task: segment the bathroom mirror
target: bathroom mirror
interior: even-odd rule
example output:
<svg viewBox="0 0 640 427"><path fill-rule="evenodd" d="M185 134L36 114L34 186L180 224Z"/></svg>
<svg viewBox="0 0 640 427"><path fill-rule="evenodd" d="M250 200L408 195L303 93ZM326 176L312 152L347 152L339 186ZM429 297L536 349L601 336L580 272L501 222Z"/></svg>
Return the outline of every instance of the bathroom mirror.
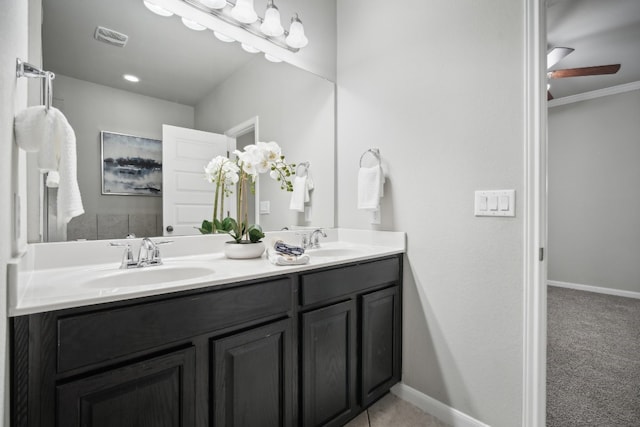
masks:
<svg viewBox="0 0 640 427"><path fill-rule="evenodd" d="M285 63L271 63L261 54L246 53L238 44L219 41L210 30L196 31L187 28L178 16L162 17L149 12L140 0L42 0L42 45L43 67L57 74L53 86L54 105L65 114L76 133L78 160L78 179L86 214L72 220L67 227L65 240L123 238L130 232L140 236L163 235L162 196L102 194L100 132L104 131L152 139L162 139L162 124L222 134L248 120L255 120L257 140L278 142L290 163L310 162L309 170L315 184L305 213L289 210L290 194L280 190L279 185L264 174L258 184L259 222L266 231L295 226L332 227L334 223L335 83ZM55 212L55 190L48 190L44 210L36 197L29 200L29 241L39 241L42 234L47 241L63 240L64 233L52 231L47 210ZM31 158L29 174L31 185L42 182ZM125 80L124 74L136 75L141 81L135 83ZM95 37L97 27L107 41L98 41ZM124 47L117 46L124 37L128 38ZM211 160L202 158L203 167ZM36 188L29 191L30 195L40 191Z"/></svg>

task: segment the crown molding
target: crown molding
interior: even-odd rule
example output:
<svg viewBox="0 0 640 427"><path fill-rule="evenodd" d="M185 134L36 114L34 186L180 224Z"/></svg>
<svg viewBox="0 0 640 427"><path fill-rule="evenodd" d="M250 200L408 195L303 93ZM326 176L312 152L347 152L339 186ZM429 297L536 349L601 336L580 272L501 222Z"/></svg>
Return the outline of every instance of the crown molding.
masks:
<svg viewBox="0 0 640 427"><path fill-rule="evenodd" d="M557 106L569 104L597 98L612 95L628 92L640 89L640 80L635 82L629 83L611 87L592 91L570 96L554 99L548 102L548 108L552 108Z"/></svg>

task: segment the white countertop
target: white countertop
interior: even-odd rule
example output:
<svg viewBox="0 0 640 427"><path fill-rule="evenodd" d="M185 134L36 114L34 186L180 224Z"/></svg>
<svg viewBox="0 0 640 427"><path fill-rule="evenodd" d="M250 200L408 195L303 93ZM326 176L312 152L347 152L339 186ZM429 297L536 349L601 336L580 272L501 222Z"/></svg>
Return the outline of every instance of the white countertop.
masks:
<svg viewBox="0 0 640 427"><path fill-rule="evenodd" d="M9 285L9 316L15 316L174 292L275 276L371 259L406 252L405 233L362 230L326 229L327 238L321 239L321 250L314 256L314 250L307 251L311 261L304 265L278 266L271 264L266 257L246 260L227 259L222 251L225 242L229 240L228 235L171 237L174 243L160 247L164 265L130 270L120 270L119 265L123 249L109 246L114 240L34 244L19 258L8 265ZM152 269L158 273L153 276L158 277L175 268L194 269L205 273L190 279L154 282L150 284L118 286L118 278L124 275ZM297 231L267 233L265 244L279 239L294 244L298 243ZM107 278L98 286L89 280L102 277ZM133 244L135 253L141 239L127 241Z"/></svg>

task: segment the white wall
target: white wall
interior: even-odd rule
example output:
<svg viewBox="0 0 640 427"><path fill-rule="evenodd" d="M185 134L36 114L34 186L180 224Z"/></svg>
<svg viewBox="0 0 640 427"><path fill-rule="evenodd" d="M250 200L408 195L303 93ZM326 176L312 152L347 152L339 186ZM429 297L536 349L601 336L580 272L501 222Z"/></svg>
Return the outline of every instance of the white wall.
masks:
<svg viewBox="0 0 640 427"><path fill-rule="evenodd" d="M5 426L9 426L9 342L7 326L6 264L25 239L23 234L19 240L14 239L13 193L25 184L17 180L18 151L13 138L13 120L15 113L27 106L27 85L25 79L16 84L15 66L17 57L27 60L28 44L28 9L27 2L20 1L3 2L0 17L0 181L0 237L0 273L0 415L0 423ZM25 156L20 156L23 163Z"/></svg>
<svg viewBox="0 0 640 427"><path fill-rule="evenodd" d="M271 180L266 173L260 179L260 199L270 201L271 214L260 216L260 223L266 231L293 225L327 227L334 226L334 190L335 170L334 166L335 116L335 92L333 83L284 63L275 64L256 58L218 87L195 107L196 129L221 133L255 116L259 116L259 141L275 141L280 144L288 161L294 163L310 161L315 187L311 194L311 218L306 222L304 215L288 209L291 193L281 190L278 183ZM254 101L249 103L243 100L250 96Z"/></svg>
<svg viewBox="0 0 640 427"><path fill-rule="evenodd" d="M640 214L640 90L550 108L548 115L549 155L549 280L630 291L640 292Z"/></svg>
<svg viewBox="0 0 640 427"><path fill-rule="evenodd" d="M109 131L162 140L162 124L194 128L194 107L175 103L112 88L57 74L54 85L55 104L59 106L76 132L78 160L78 179L86 215L105 214L162 214L162 197L101 195L101 152L100 131Z"/></svg>
<svg viewBox="0 0 640 427"><path fill-rule="evenodd" d="M473 213L474 189L516 189L516 198L522 194L524 178L524 1L505 0L489 2L404 0L401 13L392 13L383 0L338 0L338 148L337 155L338 223L340 227L368 228L367 215L356 210L356 181L359 155L370 147L379 147L388 175L382 207L382 229L404 231L408 233L408 251L405 264L403 380L406 384L493 427L514 427L522 423L523 331L523 204L518 202L515 218L474 218Z"/></svg>

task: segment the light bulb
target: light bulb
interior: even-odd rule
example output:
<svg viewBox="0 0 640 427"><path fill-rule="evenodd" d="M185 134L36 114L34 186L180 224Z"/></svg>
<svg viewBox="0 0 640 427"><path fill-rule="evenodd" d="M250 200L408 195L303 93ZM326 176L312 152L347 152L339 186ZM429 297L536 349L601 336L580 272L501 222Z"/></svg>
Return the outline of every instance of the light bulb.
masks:
<svg viewBox="0 0 640 427"><path fill-rule="evenodd" d="M165 17L169 17L173 15L173 13L149 1L145 0L143 0L144 5L151 11L156 14Z"/></svg>
<svg viewBox="0 0 640 427"><path fill-rule="evenodd" d="M308 40L304 33L304 28L296 13L296 16L292 18L288 36L286 38L286 44L293 48L303 48L308 44Z"/></svg>
<svg viewBox="0 0 640 427"><path fill-rule="evenodd" d="M206 29L206 27L196 22L186 18L182 17L182 21L184 25L190 29L197 31L201 31Z"/></svg>
<svg viewBox="0 0 640 427"><path fill-rule="evenodd" d="M245 43L241 43L241 46L244 51L251 53L257 53L261 52L260 50L252 46Z"/></svg>
<svg viewBox="0 0 640 427"><path fill-rule="evenodd" d="M281 36L284 32L284 28L281 24L281 20L279 11L277 7L273 4L273 0L269 0L265 14L264 20L260 27L261 30L265 35L273 37L277 37Z"/></svg>
<svg viewBox="0 0 640 427"><path fill-rule="evenodd" d="M199 0L199 2L205 6L206 6L213 9L221 9L225 7L227 3L226 0Z"/></svg>
<svg viewBox="0 0 640 427"><path fill-rule="evenodd" d="M237 0L235 5L231 11L231 16L238 21L242 23L249 24L255 22L258 18L253 5L253 0Z"/></svg>
<svg viewBox="0 0 640 427"><path fill-rule="evenodd" d="M268 61L276 63L278 63L282 62L282 60L269 54L265 53L265 57Z"/></svg>
<svg viewBox="0 0 640 427"><path fill-rule="evenodd" d="M235 42L235 39L219 32L217 31L213 31L214 35L218 40L228 43Z"/></svg>

